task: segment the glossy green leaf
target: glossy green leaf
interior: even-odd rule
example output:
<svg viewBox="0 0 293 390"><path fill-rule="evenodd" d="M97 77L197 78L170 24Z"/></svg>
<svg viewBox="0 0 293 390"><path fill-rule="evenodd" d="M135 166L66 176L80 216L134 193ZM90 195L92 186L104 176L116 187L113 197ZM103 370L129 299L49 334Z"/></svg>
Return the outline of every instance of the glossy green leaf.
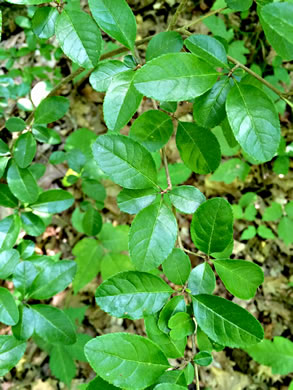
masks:
<svg viewBox="0 0 293 390"><path fill-rule="evenodd" d="M186 390L186 387L181 386L173 383L163 383L158 385L153 389L156 390Z"/></svg>
<svg viewBox="0 0 293 390"><path fill-rule="evenodd" d="M77 270L73 283L73 287L75 294L88 283L95 277L96 277L100 270L101 262L103 255L103 251L101 245L97 240L88 238L84 238L76 244L73 250L73 254L76 256Z"/></svg>
<svg viewBox="0 0 293 390"><path fill-rule="evenodd" d="M215 289L216 285L216 279L213 271L210 265L206 262L198 265L192 270L188 279L188 287L190 290L192 295L205 294L212 294Z"/></svg>
<svg viewBox="0 0 293 390"><path fill-rule="evenodd" d="M199 59L195 55L187 53L171 53L153 59L136 72L134 80L135 87L144 95L159 101L180 101L192 99L202 94L212 87L217 80L218 74L210 65Z"/></svg>
<svg viewBox="0 0 293 390"><path fill-rule="evenodd" d="M104 101L103 107L105 123L110 130L117 131L124 127L130 120L139 107L143 96L135 88L133 82L135 72L131 70L123 72L114 75L106 94Z"/></svg>
<svg viewBox="0 0 293 390"><path fill-rule="evenodd" d="M47 266L41 271L33 282L29 294L30 298L42 300L47 299L51 297L64 290L72 281L75 275L76 271L76 262L69 260L61 260L63 261L53 262L48 266Z"/></svg>
<svg viewBox="0 0 293 390"><path fill-rule="evenodd" d="M16 325L19 319L19 313L14 299L10 292L5 288L1 287L0 288L0 321L5 324L8 325Z"/></svg>
<svg viewBox="0 0 293 390"><path fill-rule="evenodd" d="M124 189L118 194L117 199L117 204L121 211L131 214L137 214L139 211L148 206L156 199L157 194L154 189L150 188L151 189L136 190Z"/></svg>
<svg viewBox="0 0 293 390"><path fill-rule="evenodd" d="M31 261L23 261L16 266L14 271L13 274L13 283L15 288L22 293L23 296L28 292L32 284L38 273L37 269Z"/></svg>
<svg viewBox="0 0 293 390"><path fill-rule="evenodd" d="M268 4L261 8L259 13L260 17L261 24L264 30L266 38L279 55L285 60L293 60L293 22L291 16L293 12L293 4L288 2L282 3L274 3Z"/></svg>
<svg viewBox="0 0 293 390"><path fill-rule="evenodd" d="M108 390L118 390L118 388L105 381L100 377L97 376L96 378L89 382L87 388L86 386L86 390L95 390L99 389Z"/></svg>
<svg viewBox="0 0 293 390"><path fill-rule="evenodd" d="M96 91L101 92L106 92L109 87L114 76L119 73L123 72L130 69L122 62L117 60L108 60L110 61L100 63L91 74L89 80L91 85Z"/></svg>
<svg viewBox="0 0 293 390"><path fill-rule="evenodd" d="M88 207L85 213L82 221L82 225L84 233L90 236L94 236L98 234L100 231L102 227L102 218L100 214L96 209L92 207Z"/></svg>
<svg viewBox="0 0 293 390"><path fill-rule="evenodd" d="M128 48L134 51L134 44L136 37L136 21L132 11L125 0L118 0L114 3L110 0L101 0L97 1L93 0L89 0L89 4L91 12L95 20L101 29L105 31L109 35Z"/></svg>
<svg viewBox="0 0 293 390"><path fill-rule="evenodd" d="M189 314L184 312L180 312L171 317L168 323L169 328L171 329L170 333L170 337L175 340L179 340L194 333L195 329L195 325L192 319Z"/></svg>
<svg viewBox="0 0 293 390"><path fill-rule="evenodd" d="M164 54L180 52L183 46L183 40L181 36L178 32L172 31L164 31L166 32L161 32L155 35L150 41L147 47L146 54L146 61L149 61Z"/></svg>
<svg viewBox="0 0 293 390"><path fill-rule="evenodd" d="M114 252L128 251L128 242L129 226L127 225L114 226L110 223L103 224L103 226L101 231L99 235L99 239L101 240L103 246L107 249Z"/></svg>
<svg viewBox="0 0 293 390"><path fill-rule="evenodd" d="M167 358L176 358L184 356L185 349L187 340L186 338L179 340L173 340L166 334L161 331L158 326L157 321L157 315L148 315L144 317L145 327L148 338L157 344L165 354Z"/></svg>
<svg viewBox="0 0 293 390"><path fill-rule="evenodd" d="M142 189L152 187L156 187L157 175L154 161L150 153L137 142L128 137L114 134L105 134L107 135L100 136L93 145L93 152L95 160L102 170L116 183L124 187L132 189Z"/></svg>
<svg viewBox="0 0 293 390"><path fill-rule="evenodd" d="M272 367L272 374L287 375L293 372L293 342L285 337L280 337L276 336L272 341L265 339L260 343L256 345L250 346L244 350L256 361L261 364Z"/></svg>
<svg viewBox="0 0 293 390"><path fill-rule="evenodd" d="M18 117L12 117L8 119L5 124L6 128L11 132L19 132L23 131L26 127L26 124L24 120Z"/></svg>
<svg viewBox="0 0 293 390"><path fill-rule="evenodd" d="M32 209L39 212L48 213L58 213L62 212L72 206L74 202L74 198L69 192L59 189L49 190L41 193L37 200L31 206Z"/></svg>
<svg viewBox="0 0 293 390"><path fill-rule="evenodd" d="M213 360L213 358L210 352L206 351L202 351L198 353L194 356L194 359L193 359L196 364L200 366L207 366L211 364Z"/></svg>
<svg viewBox="0 0 293 390"><path fill-rule="evenodd" d="M197 248L209 255L210 253L223 251L231 242L233 235L233 215L231 206L224 198L214 198L208 200L199 207L194 214L190 228L192 240Z"/></svg>
<svg viewBox="0 0 293 390"><path fill-rule="evenodd" d="M279 238L283 240L286 245L288 246L293 243L293 220L287 217L282 217L278 226L278 234Z"/></svg>
<svg viewBox="0 0 293 390"><path fill-rule="evenodd" d="M174 248L170 255L165 260L162 265L164 273L169 280L174 283L178 285L184 285L189 276L191 269L191 265L189 257L179 248Z"/></svg>
<svg viewBox="0 0 293 390"><path fill-rule="evenodd" d="M227 6L235 11L245 11L249 9L252 5L253 4L253 0L225 0L225 1L227 4Z"/></svg>
<svg viewBox="0 0 293 390"><path fill-rule="evenodd" d="M260 323L246 310L230 301L223 299L225 298L204 294L193 297L193 303L194 313L197 323L206 334L214 341L222 345L231 347L232 348L244 348L261 341L264 337L264 333Z"/></svg>
<svg viewBox="0 0 293 390"><path fill-rule="evenodd" d="M247 85L236 84L229 92L226 103L227 116L235 137L244 151L255 160L259 162L265 162L271 160L274 156L278 149L280 141L280 125L277 112L273 103L264 92L253 86ZM261 112L258 111L261 106Z"/></svg>
<svg viewBox="0 0 293 390"><path fill-rule="evenodd" d="M48 97L43 100L38 106L35 113L35 124L45 124L49 123L54 122L63 117L68 110L69 106L69 101L67 98L59 96L51 96L53 97Z"/></svg>
<svg viewBox="0 0 293 390"><path fill-rule="evenodd" d="M37 215L31 212L24 212L26 213L21 213L21 220L23 229L30 235L36 237L40 235L45 231L46 227L46 226L43 220Z"/></svg>
<svg viewBox="0 0 293 390"><path fill-rule="evenodd" d="M123 254L119 253L114 253L110 252L104 256L102 261L101 264L101 273L103 280L105 280L115 275L120 272L130 271L134 271L136 269L135 268L128 255Z"/></svg>
<svg viewBox="0 0 293 390"><path fill-rule="evenodd" d="M103 282L98 288L96 292L96 302L105 312L109 313L113 316L120 318L125 318L136 319L143 318L144 314L153 314L160 310L161 308L166 302L173 291L162 279L154 275L143 272L134 271L130 271L117 274Z"/></svg>
<svg viewBox="0 0 293 390"><path fill-rule="evenodd" d="M0 279L5 279L12 274L15 268L19 262L20 256L17 250L13 249L8 249L6 250L1 250L0 253Z"/></svg>
<svg viewBox="0 0 293 390"><path fill-rule="evenodd" d="M171 118L165 113L161 111L155 110L150 110L145 112L136 119L133 123L130 129L130 137L137 141L150 151L154 152L162 148L168 141L172 134L173 130L173 123Z"/></svg>
<svg viewBox="0 0 293 390"><path fill-rule="evenodd" d="M199 206L206 200L205 196L196 188L192 186L183 185L178 187L173 188L168 194L171 202L178 210L184 213L190 214L194 213Z"/></svg>
<svg viewBox="0 0 293 390"><path fill-rule="evenodd" d="M228 160L221 164L209 179L209 180L213 181L222 182L228 184L232 183L235 179L239 177L240 180L244 181L246 178L250 170L250 166L245 162L237 158L233 158L229 160Z"/></svg>
<svg viewBox="0 0 293 390"><path fill-rule="evenodd" d="M76 373L76 368L73 360L66 347L59 345L55 345L52 349L50 353L50 359L49 363L52 374L58 379L63 382L69 387L73 378L75 377Z"/></svg>
<svg viewBox="0 0 293 390"><path fill-rule="evenodd" d="M34 329L34 314L30 307L25 306L20 304L19 309L19 319L18 323L14 326L12 327L12 331L15 338L19 340L27 340L33 335Z"/></svg>
<svg viewBox="0 0 293 390"><path fill-rule="evenodd" d="M181 163L176 163L172 164L168 164L169 172L172 184L174 186L184 183L191 176L192 172L185 164ZM168 186L165 169L162 167L158 174L158 183L162 188L166 188Z"/></svg>
<svg viewBox="0 0 293 390"><path fill-rule="evenodd" d="M158 322L158 327L163 333L168 334L170 331L168 324L169 321L172 316L179 312L185 312L187 311L186 304L184 300L183 296L173 296L167 303L160 312Z"/></svg>
<svg viewBox="0 0 293 390"><path fill-rule="evenodd" d="M9 335L0 335L0 370L1 376L9 371L19 362L23 355L25 351L26 347L26 342L20 341Z"/></svg>
<svg viewBox="0 0 293 390"><path fill-rule="evenodd" d="M112 333L95 338L86 344L85 349L86 356L90 364L93 368L102 378L115 385L126 389L137 388L144 388L154 383L157 379L169 366L168 360L158 346L151 341L141 336L125 333Z"/></svg>
<svg viewBox="0 0 293 390"><path fill-rule="evenodd" d="M34 331L36 335L40 337L47 342L53 344L64 344L66 345L75 343L76 339L75 331L72 322L66 314L61 310L51 306L41 304L30 306L34 313L35 329Z"/></svg>
<svg viewBox="0 0 293 390"><path fill-rule="evenodd" d="M2 250L11 249L15 244L17 240L18 236L20 232L21 225L20 221L20 217L16 214L7 217L1 220L0 221L0 249Z"/></svg>
<svg viewBox="0 0 293 390"><path fill-rule="evenodd" d="M206 174L215 170L220 165L221 155L220 146L214 134L208 129L201 127L194 123L179 121L176 136L176 144L183 162L194 172L202 174Z"/></svg>
<svg viewBox="0 0 293 390"><path fill-rule="evenodd" d="M38 197L39 193L37 182L28 168L19 168L15 161L12 160L7 173L7 180L10 191L12 192L14 196L24 203L32 203L36 201Z"/></svg>
<svg viewBox="0 0 293 390"><path fill-rule="evenodd" d="M47 39L53 36L55 32L55 23L58 16L58 12L56 8L50 7L41 7L36 9L36 11L33 16L32 21L32 28L34 32L39 38L43 39Z"/></svg>
<svg viewBox="0 0 293 390"><path fill-rule="evenodd" d="M262 269L257 265L251 262L242 260L237 260L226 259L214 261L214 265L216 270L228 291L232 294L241 299L247 300L253 298L255 294L257 289L264 281L264 277Z"/></svg>
<svg viewBox="0 0 293 390"><path fill-rule="evenodd" d="M226 116L225 105L227 96L234 83L231 78L225 77L216 82L213 87L202 95L198 97L194 100L193 111L194 120L201 126L208 128L213 128L218 125L224 120Z"/></svg>
<svg viewBox="0 0 293 390"><path fill-rule="evenodd" d="M18 201L11 192L8 186L8 185L0 183L0 205L6 207L13 208L17 207L18 203Z"/></svg>
<svg viewBox="0 0 293 390"><path fill-rule="evenodd" d="M199 34L195 34L187 38L184 42L185 45L191 53L204 60L208 63L215 67L219 67L228 68L228 64L226 51L222 43L218 40L210 36L206 35Z"/></svg>
<svg viewBox="0 0 293 390"><path fill-rule="evenodd" d="M33 241L29 240L22 240L19 245L18 244L17 250L21 258L22 259L24 260L30 257L34 254L35 250L35 244Z"/></svg>
<svg viewBox="0 0 293 390"><path fill-rule="evenodd" d="M10 159L10 157L0 157L0 178L2 178L4 174L8 163Z"/></svg>
<svg viewBox="0 0 293 390"><path fill-rule="evenodd" d="M32 133L38 142L43 143L47 143L51 145L56 145L61 143L61 138L59 134L54 130L46 127L46 125L40 125L37 124L32 126Z"/></svg>
<svg viewBox="0 0 293 390"><path fill-rule="evenodd" d="M130 256L136 268L141 271L149 271L157 267L166 259L173 249L177 236L177 224L175 216L169 208L163 203L158 204L153 204L140 211L135 218L131 226L129 236L129 246Z"/></svg>
<svg viewBox="0 0 293 390"><path fill-rule="evenodd" d="M10 154L10 151L7 144L1 139L0 140L0 156L5 156Z"/></svg>
<svg viewBox="0 0 293 390"><path fill-rule="evenodd" d="M101 51L102 41L100 30L89 14L81 11L63 10L61 14L58 15L55 25L55 31L57 40L65 54L74 62L85 69L95 67L98 63Z"/></svg>

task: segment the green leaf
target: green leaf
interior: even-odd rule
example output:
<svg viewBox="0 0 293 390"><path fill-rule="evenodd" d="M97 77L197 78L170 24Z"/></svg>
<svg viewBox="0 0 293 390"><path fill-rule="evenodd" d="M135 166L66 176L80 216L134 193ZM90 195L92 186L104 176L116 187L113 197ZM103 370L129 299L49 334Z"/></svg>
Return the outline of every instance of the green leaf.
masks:
<svg viewBox="0 0 293 390"><path fill-rule="evenodd" d="M56 20L58 16L58 12L56 8L50 7L40 7L42 8L37 8L36 11L33 16L32 21L32 28L34 32L38 37L39 38L43 39L47 39L53 36L55 32L55 26Z"/></svg>
<svg viewBox="0 0 293 390"><path fill-rule="evenodd" d="M196 364L200 366L207 366L211 364L213 360L213 358L210 352L206 351L202 351L198 353L194 356L194 359L193 359Z"/></svg>
<svg viewBox="0 0 293 390"><path fill-rule="evenodd" d="M274 234L271 229L263 225L262 225L257 228L257 234L261 237L265 239L274 239L276 238Z"/></svg>
<svg viewBox="0 0 293 390"><path fill-rule="evenodd" d="M60 292L64 290L72 281L75 275L76 271L76 262L69 260L63 260L56 263L54 261L50 266L46 266L38 275L32 284L29 294L30 298L39 300L48 299Z"/></svg>
<svg viewBox="0 0 293 390"><path fill-rule="evenodd" d="M46 125L33 125L32 129L32 133L38 142L43 143L47 143L51 145L56 145L61 143L61 138L59 134L54 130L46 127Z"/></svg>
<svg viewBox="0 0 293 390"><path fill-rule="evenodd" d="M218 74L212 67L192 54L186 53L172 53L163 55L152 60L135 73L134 84L138 91L150 98L160 101L177 101L190 100L202 94L212 87L217 80Z"/></svg>
<svg viewBox="0 0 293 390"><path fill-rule="evenodd" d="M148 338L157 344L168 358L176 358L183 357L186 346L187 339L185 338L178 340L173 340L166 334L161 331L158 326L157 321L157 315L148 315L144 317L145 327Z"/></svg>
<svg viewBox="0 0 293 390"><path fill-rule="evenodd" d="M174 283L178 285L184 285L189 276L191 269L190 259L182 250L178 248L174 248L170 255L165 260L162 265L164 273L169 280Z"/></svg>
<svg viewBox="0 0 293 390"><path fill-rule="evenodd" d="M246 348L245 351L256 361L261 364L272 367L272 374L287 375L293 372L293 342L286 338L276 336L273 341L268 340L264 340L260 343L256 345Z"/></svg>
<svg viewBox="0 0 293 390"><path fill-rule="evenodd" d="M177 224L175 216L169 208L163 203L158 204L153 204L142 210L138 213L131 225L129 236L129 248L130 256L136 268L141 271L148 271L157 267L166 259L173 249L177 236Z"/></svg>
<svg viewBox="0 0 293 390"><path fill-rule="evenodd" d="M1 376L9 371L19 362L23 355L25 351L26 347L26 342L19 341L12 336L8 335L2 335L0 338L0 372Z"/></svg>
<svg viewBox="0 0 293 390"><path fill-rule="evenodd" d="M88 207L82 221L82 225L84 233L90 236L94 236L98 234L101 230L102 226L102 218L100 214L96 209L91 206L89 207Z"/></svg>
<svg viewBox="0 0 293 390"><path fill-rule="evenodd" d="M0 157L0 178L2 178L4 174L8 163L10 159L10 157Z"/></svg>
<svg viewBox="0 0 293 390"><path fill-rule="evenodd" d="M231 206L225 199L219 198L214 198L206 201L198 208L194 214L190 228L192 240L197 248L209 255L210 253L223 251L231 241L233 237L233 215Z"/></svg>
<svg viewBox="0 0 293 390"><path fill-rule="evenodd" d="M7 250L1 250L0 253L0 279L5 279L12 274L15 268L19 262L20 256L17 250L13 249L9 249Z"/></svg>
<svg viewBox="0 0 293 390"><path fill-rule="evenodd" d="M172 120L166 113L156 110L150 110L145 112L136 119L133 123L130 129L130 137L138 142L151 152L154 152L160 149L167 143L173 132L173 124Z"/></svg>
<svg viewBox="0 0 293 390"><path fill-rule="evenodd" d="M93 0L89 0L89 4L92 15L95 20L101 29L105 31L109 35L128 48L134 51L134 45L136 37L136 21L132 11L125 0L116 0L114 4L112 0L101 0L97 1Z"/></svg>
<svg viewBox="0 0 293 390"><path fill-rule="evenodd" d="M192 35L185 40L184 43L185 45L191 53L204 60L208 63L215 67L228 68L228 64L226 51L222 43L218 40L208 35L196 34L197 35Z"/></svg>
<svg viewBox="0 0 293 390"><path fill-rule="evenodd" d="M13 4L22 5L22 4L25 5L37 5L47 3L47 0L5 0L8 2Z"/></svg>
<svg viewBox="0 0 293 390"><path fill-rule="evenodd" d="M5 156L10 154L10 151L6 143L2 141L4 140L0 139L0 156Z"/></svg>
<svg viewBox="0 0 293 390"><path fill-rule="evenodd" d="M235 11L245 11L249 9L252 5L253 4L253 0L225 0L225 1L227 4L227 6Z"/></svg>
<svg viewBox="0 0 293 390"><path fill-rule="evenodd" d="M69 101L67 98L59 96L51 96L53 97L48 97L43 100L38 106L35 113L35 124L45 124L49 123L54 122L63 117L68 110L69 106Z"/></svg>
<svg viewBox="0 0 293 390"><path fill-rule="evenodd" d="M226 103L227 116L235 137L244 151L255 160L259 162L265 162L271 160L274 156L278 149L280 140L280 125L277 112L273 103L264 92L253 86L247 85L236 84L229 92ZM261 113L259 113L258 107L262 107Z"/></svg>
<svg viewBox="0 0 293 390"><path fill-rule="evenodd" d="M238 176L240 180L245 181L246 178L250 170L250 166L245 162L237 158L233 158L231 159L226 161L221 164L209 179L210 180L212 181L223 182L227 184L231 184Z"/></svg>
<svg viewBox="0 0 293 390"><path fill-rule="evenodd" d="M110 130L117 131L124 127L130 120L139 107L143 96L135 88L133 82L135 72L131 70L123 72L114 75L106 94L103 105L104 117L107 126Z"/></svg>
<svg viewBox="0 0 293 390"><path fill-rule="evenodd" d="M293 218L293 201L288 202L285 206L285 211L287 215L291 218Z"/></svg>
<svg viewBox="0 0 293 390"><path fill-rule="evenodd" d="M181 163L175 163L173 164L168 164L169 171L172 184L174 186L178 185L185 182L191 176L192 172L185 164ZM166 172L164 168L161 168L161 169L158 174L158 183L162 188L166 188L168 184L166 176Z"/></svg>
<svg viewBox="0 0 293 390"><path fill-rule="evenodd" d="M44 222L39 216L34 214L31 212L23 212L25 213L21 213L21 220L23 229L30 235L36 237L40 235L45 231L46 227L45 223Z"/></svg>
<svg viewBox="0 0 293 390"><path fill-rule="evenodd" d="M218 125L224 120L226 116L225 105L227 96L234 83L231 78L225 77L216 82L213 87L202 95L198 97L194 100L193 111L193 116L195 121L201 126L208 128L213 128Z"/></svg>
<svg viewBox="0 0 293 390"><path fill-rule="evenodd" d="M154 161L150 153L137 142L128 137L114 134L105 134L107 135L100 136L93 145L93 152L95 160L102 170L116 183L124 187L132 189L142 189L152 187L157 187L157 175Z"/></svg>
<svg viewBox="0 0 293 390"><path fill-rule="evenodd" d="M18 117L12 117L8 119L5 124L6 128L11 132L19 132L23 131L26 127L26 124L24 120Z"/></svg>
<svg viewBox="0 0 293 390"><path fill-rule="evenodd" d="M88 238L84 238L76 244L73 250L73 254L76 256L77 270L73 283L74 294L76 293L88 283L97 275L100 270L101 261L103 256L103 251L101 245L97 240Z"/></svg>
<svg viewBox="0 0 293 390"><path fill-rule="evenodd" d="M180 52L183 46L183 40L181 36L178 32L172 31L164 31L166 32L161 32L155 35L150 41L147 47L146 54L146 61L149 61L164 54Z"/></svg>
<svg viewBox="0 0 293 390"><path fill-rule="evenodd" d="M6 207L13 208L17 207L18 203L18 202L17 198L14 197L9 188L8 185L0 183L0 205Z"/></svg>
<svg viewBox="0 0 293 390"><path fill-rule="evenodd" d="M213 270L207 262L205 262L196 266L191 272L188 281L188 287L191 291L191 295L206 294L212 294L216 286L216 279Z"/></svg>
<svg viewBox="0 0 293 390"><path fill-rule="evenodd" d="M170 337L175 340L179 340L194 333L195 329L195 325L192 319L189 314L184 312L180 312L171 317L168 323L169 328L171 329L170 333Z"/></svg>
<svg viewBox="0 0 293 390"><path fill-rule="evenodd" d="M183 185L185 186L176 187L171 190L168 194L171 202L178 210L184 213L190 214L194 213L199 206L206 200L205 196L196 188L188 185Z"/></svg>
<svg viewBox="0 0 293 390"><path fill-rule="evenodd" d="M15 338L19 340L28 340L32 335L34 331L34 314L30 307L27 307L23 305L19 305L19 319L18 323L14 326L12 327L12 331Z"/></svg>
<svg viewBox="0 0 293 390"><path fill-rule="evenodd" d="M168 324L170 318L177 313L182 312L186 312L187 310L185 302L183 296L174 296L174 297L170 299L160 312L158 322L158 327L163 333L168 334L170 331Z"/></svg>
<svg viewBox="0 0 293 390"><path fill-rule="evenodd" d="M257 265L249 261L239 260L224 259L220 260L214 261L214 265L216 270L228 291L232 294L241 299L247 300L253 298L255 294L257 289L264 281L264 277L262 269Z"/></svg>
<svg viewBox="0 0 293 390"><path fill-rule="evenodd" d="M128 243L129 225L122 225L114 227L111 223L108 223L103 225L102 229L99 235L101 241L103 246L107 249L114 252L128 251Z"/></svg>
<svg viewBox="0 0 293 390"><path fill-rule="evenodd" d="M120 272L130 271L135 270L134 266L129 257L129 256L123 254L110 252L104 256L101 265L101 273L103 280L105 280L115 275Z"/></svg>
<svg viewBox="0 0 293 390"><path fill-rule="evenodd" d="M117 203L120 210L126 213L133 214L137 214L139 211L153 203L156 198L157 194L154 189L150 188L151 189L135 190L124 189L117 195Z"/></svg>
<svg viewBox="0 0 293 390"><path fill-rule="evenodd" d="M63 10L61 14L58 15L55 26L55 31L57 40L65 54L74 62L86 69L95 67L98 63L100 56L102 44L102 40L100 31L90 15L81 11Z"/></svg>
<svg viewBox="0 0 293 390"><path fill-rule="evenodd" d="M246 310L230 301L223 299L225 298L204 294L193 297L193 307L196 320L201 329L214 341L222 345L234 348L244 348L250 345L260 342L264 338L264 333L260 323Z"/></svg>
<svg viewBox="0 0 293 390"><path fill-rule="evenodd" d="M287 217L282 217L278 226L278 235L280 239L284 241L284 243L288 246L293 243L293 220Z"/></svg>
<svg viewBox="0 0 293 390"><path fill-rule="evenodd" d="M109 313L113 316L120 318L125 318L136 319L143 318L144 314L153 314L160 310L166 302L173 291L162 279L154 275L143 272L134 271L130 271L117 274L103 282L96 291L96 302L105 312Z"/></svg>
<svg viewBox="0 0 293 390"><path fill-rule="evenodd" d="M248 226L248 228L243 231L240 237L240 240L247 240L251 239L256 236L257 231L256 233L256 228L253 226Z"/></svg>
<svg viewBox="0 0 293 390"><path fill-rule="evenodd" d="M18 166L14 160L12 160L7 173L7 180L9 188L15 197L19 199L22 203L32 203L36 201L38 197L39 193L37 182L28 168L23 169L18 167Z"/></svg>
<svg viewBox="0 0 293 390"><path fill-rule="evenodd" d="M19 313L14 299L10 292L5 288L1 287L0 288L0 321L5 324L8 325L16 325L19 319Z"/></svg>
<svg viewBox="0 0 293 390"><path fill-rule="evenodd" d="M112 385L107 382L105 382L101 377L97 377L93 379L93 380L89 382L87 388L86 386L86 390L95 390L99 389L108 390L118 390L118 388L117 387Z"/></svg>
<svg viewBox="0 0 293 390"><path fill-rule="evenodd" d="M261 24L264 30L266 38L279 55L285 60L293 60L293 22L291 16L293 12L293 4L288 2L282 3L274 3L268 4L261 8L259 13Z"/></svg>
<svg viewBox="0 0 293 390"><path fill-rule="evenodd" d="M59 189L52 189L54 190L49 190L42 193L40 195L35 203L31 204L31 208L36 211L44 213L58 213L62 212L72 206L74 202L74 198L69 192Z"/></svg>
<svg viewBox="0 0 293 390"><path fill-rule="evenodd" d="M95 338L86 344L85 349L86 356L90 364L93 368L102 378L115 385L124 388L144 388L154 383L157 379L169 366L168 360L158 346L151 341L141 336L125 333L112 333Z"/></svg>
<svg viewBox="0 0 293 390"><path fill-rule="evenodd" d="M75 343L76 337L74 327L71 321L67 315L61 310L51 306L41 304L30 306L34 313L35 329L34 331L36 335L40 337L47 342L53 344L64 344L66 345Z"/></svg>
<svg viewBox="0 0 293 390"><path fill-rule="evenodd" d="M29 240L22 240L19 245L18 244L17 250L20 256L23 260L26 259L30 257L34 254L35 250L35 244L33 241Z"/></svg>
<svg viewBox="0 0 293 390"><path fill-rule="evenodd" d="M90 339L91 341L91 336L87 334L79 333L77 335L77 339L76 343L68 346L66 346L66 348L72 358L83 362L87 362L86 355L85 357L84 350L85 345ZM86 309L82 308L84 313L88 307L84 308Z"/></svg>
<svg viewBox="0 0 293 390"><path fill-rule="evenodd" d="M15 244L19 235L21 226L20 219L18 215L14 214L7 217L1 220L0 221L0 249L2 250L11 249Z"/></svg>
<svg viewBox="0 0 293 390"><path fill-rule="evenodd" d="M23 296L28 292L32 284L38 273L37 269L31 261L23 261L16 266L14 271L13 274L13 283L15 288L22 293Z"/></svg>
<svg viewBox="0 0 293 390"><path fill-rule="evenodd" d="M120 61L116 60L108 60L110 61L100 63L91 74L89 80L91 85L96 91L101 92L106 92L110 85L112 81L114 76L119 73L129 70L129 69L125 64Z"/></svg>
<svg viewBox="0 0 293 390"><path fill-rule="evenodd" d="M220 163L221 157L221 153L219 144L214 134L208 129L201 127L194 123L179 121L176 136L176 144L183 162L194 172L201 174L206 174L216 170Z"/></svg>
<svg viewBox="0 0 293 390"><path fill-rule="evenodd" d="M61 345L57 345L52 348L50 355L50 359L49 363L52 374L58 379L63 382L69 387L73 378L75 377L76 373L76 368L73 360L69 353L65 347Z"/></svg>
<svg viewBox="0 0 293 390"><path fill-rule="evenodd" d="M162 383L164 384L160 384L155 387L154 390L186 390L186 387L181 386L173 383Z"/></svg>
<svg viewBox="0 0 293 390"><path fill-rule="evenodd" d="M282 207L279 203L275 202L272 202L270 207L267 207L264 212L263 217L262 216L263 221L275 221L281 218L283 214ZM285 208L286 210L286 205Z"/></svg>

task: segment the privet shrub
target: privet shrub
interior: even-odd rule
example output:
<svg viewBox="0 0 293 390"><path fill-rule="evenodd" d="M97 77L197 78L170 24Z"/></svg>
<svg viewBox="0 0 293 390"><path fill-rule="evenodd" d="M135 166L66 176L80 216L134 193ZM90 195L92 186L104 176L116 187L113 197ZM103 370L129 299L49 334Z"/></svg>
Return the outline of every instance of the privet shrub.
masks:
<svg viewBox="0 0 293 390"><path fill-rule="evenodd" d="M75 374L74 359L88 361L98 376L89 384L88 389L131 389L182 390L194 381L199 390L198 366L206 366L212 362L212 351L228 347L245 349L254 356L260 356L270 344L261 343L264 336L262 327L255 317L239 305L213 294L216 286L215 272L230 293L243 300L251 300L264 279L262 269L252 262L230 258L233 248L233 211L225 198L206 199L204 194L194 186L180 184L193 172L204 175L217 171L221 160L220 144L212 129L221 124L222 137L231 148L237 146L248 161L258 164L270 161L277 154L280 142L280 126L278 112L281 103L293 105L281 91L236 59L227 55L227 41L216 36L192 34L187 30L201 19L197 19L185 27L177 28L177 19L188 2L183 0L169 23L168 30L136 42L136 19L125 0L89 0L90 13L81 10L79 1L48 3L43 0L9 0L13 4L28 5L28 17L18 17L18 24L25 29L29 50L40 49L45 57L55 47L46 44L46 40L54 35L63 52L74 64L76 70L63 80L58 72L53 75L59 82L24 120L20 117L6 118L5 128L12 133L8 142L0 141L0 205L13 211L0 221L0 277L13 283L13 294L6 288L0 286L0 321L12 328L12 335L0 335L0 374L4 375L18 363L25 351L27 340L31 338L50 354L50 365L53 373L68 385ZM61 87L85 70L94 90L106 93L103 105L104 119L108 129L106 134L98 136L86 129L78 129L68 137L63 151L52 152L48 163L57 164L67 161L70 169L63 180L64 187L70 186L80 179L87 200L71 214L73 226L84 236L73 249L76 260L60 260L58 256L36 255L33 241L19 238L25 234L36 237L42 234L54 215L70 208L75 200L69 191L62 189L42 190L37 181L45 173L42 165L33 163L39 143L58 145L61 141L59 134L48 125L62 118L69 109L69 99L58 95ZM75 319L83 320L85 309L59 309L44 302L72 284L76 293L101 271L104 281L96 289L96 303L102 310L117 318L144 319L147 337L128 333L112 333L93 338L76 332ZM267 40L282 61L293 60L293 2L273 2L269 0L258 0L256 6L259 19ZM116 200L122 212L135 215L131 227L103 224L99 210L103 208L105 190L101 182L104 177L123 187ZM24 71L22 87L15 88L11 69L17 53L11 49L2 52L9 73L0 77L5 100L22 98L18 103L19 110L27 110L27 99L32 79ZM192 254L201 258L203 262L193 269L181 241L177 218L178 213L193 215L189 233L196 249ZM228 8L210 12L243 12L248 16L253 0L225 0ZM273 205L265 213L264 220L280 219L292 227L292 203L284 216L279 206ZM145 112L132 122L129 135L121 135L120 130L132 119L144 97L153 100L154 109ZM184 164L169 165L165 146L176 131L176 145ZM177 102L192 101L194 121L181 120L176 115ZM123 46L110 51L104 51L101 30ZM245 161L237 159L242 171L235 174L245 177L248 172ZM192 356L185 354L188 336L192 341ZM147 43L143 61L136 48ZM123 61L110 58L129 52ZM174 366L170 359L181 359L181 364ZM55 53L56 59L62 55L58 48ZM277 216L270 216L276 207ZM274 344L283 345L279 339ZM124 253L129 249L130 258Z"/></svg>

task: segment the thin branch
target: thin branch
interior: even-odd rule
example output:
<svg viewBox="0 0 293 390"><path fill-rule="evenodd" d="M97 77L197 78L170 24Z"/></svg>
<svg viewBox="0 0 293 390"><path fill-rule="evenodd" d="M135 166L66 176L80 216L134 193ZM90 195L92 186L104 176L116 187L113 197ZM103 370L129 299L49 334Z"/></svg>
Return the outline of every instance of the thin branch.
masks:
<svg viewBox="0 0 293 390"><path fill-rule="evenodd" d="M228 7L224 7L226 8L222 8L215 10L211 11L202 16L198 18L181 28L175 30L179 32L184 32L190 28L191 27L197 24L202 22L204 20L213 15L220 13Z"/></svg>
<svg viewBox="0 0 293 390"><path fill-rule="evenodd" d="M172 183L169 170L167 158L166 153L165 147L163 147L162 150L162 159L164 167L166 173L168 188L166 189L171 190L172 190Z"/></svg>
<svg viewBox="0 0 293 390"><path fill-rule="evenodd" d="M171 20L168 26L167 31L173 30L181 13L182 13L184 9L187 4L188 0L181 0L181 2Z"/></svg>

